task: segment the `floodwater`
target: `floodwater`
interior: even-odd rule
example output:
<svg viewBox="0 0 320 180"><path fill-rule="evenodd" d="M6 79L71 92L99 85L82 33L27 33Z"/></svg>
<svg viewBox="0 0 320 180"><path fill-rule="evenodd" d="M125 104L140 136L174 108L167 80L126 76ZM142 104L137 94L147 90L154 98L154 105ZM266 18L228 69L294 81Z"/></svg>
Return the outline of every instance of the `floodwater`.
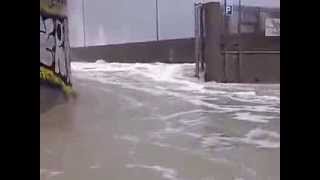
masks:
<svg viewBox="0 0 320 180"><path fill-rule="evenodd" d="M84 63L76 62L72 63L74 88L79 94L77 99L64 104L60 104L41 114L40 128L41 143L40 152L40 175L42 180L50 179L57 180L280 180L280 85L252 84L222 84L213 82L205 83L194 78L194 64L164 64L160 63L148 64L132 64L106 63L102 60L95 63Z"/></svg>

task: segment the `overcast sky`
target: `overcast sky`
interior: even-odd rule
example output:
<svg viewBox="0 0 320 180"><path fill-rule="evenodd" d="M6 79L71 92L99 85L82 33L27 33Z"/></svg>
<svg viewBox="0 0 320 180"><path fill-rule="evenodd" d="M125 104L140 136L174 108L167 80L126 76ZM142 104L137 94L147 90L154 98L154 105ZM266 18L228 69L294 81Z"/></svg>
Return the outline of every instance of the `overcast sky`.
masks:
<svg viewBox="0 0 320 180"><path fill-rule="evenodd" d="M85 4L85 21L86 43L88 45L118 44L121 43L134 42L151 41L156 40L156 0L84 0ZM159 39L172 39L193 37L194 29L194 2L201 1L201 0L158 0L159 18ZM84 39L82 5L82 0L68 0L70 40L71 46L84 46ZM244 5L279 7L280 5L280 0L241 0ZM239 0L230 0L234 3L237 4ZM218 1L216 0L202 0L204 1Z"/></svg>

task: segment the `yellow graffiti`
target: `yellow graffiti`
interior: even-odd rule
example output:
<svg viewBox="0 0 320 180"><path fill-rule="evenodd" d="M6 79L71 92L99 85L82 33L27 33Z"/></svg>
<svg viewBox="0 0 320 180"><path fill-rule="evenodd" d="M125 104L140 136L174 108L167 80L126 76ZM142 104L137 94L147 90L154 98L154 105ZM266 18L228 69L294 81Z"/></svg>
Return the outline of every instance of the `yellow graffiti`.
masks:
<svg viewBox="0 0 320 180"><path fill-rule="evenodd" d="M66 5L65 1L61 1L47 0L40 0L40 12L44 12L49 14L56 15L67 16Z"/></svg>
<svg viewBox="0 0 320 180"><path fill-rule="evenodd" d="M63 92L68 96L72 95L73 96L77 95L70 85L65 84L65 83L61 78L56 75L55 74L52 70L49 69L44 67L40 67L40 80L41 80L47 81L62 88Z"/></svg>

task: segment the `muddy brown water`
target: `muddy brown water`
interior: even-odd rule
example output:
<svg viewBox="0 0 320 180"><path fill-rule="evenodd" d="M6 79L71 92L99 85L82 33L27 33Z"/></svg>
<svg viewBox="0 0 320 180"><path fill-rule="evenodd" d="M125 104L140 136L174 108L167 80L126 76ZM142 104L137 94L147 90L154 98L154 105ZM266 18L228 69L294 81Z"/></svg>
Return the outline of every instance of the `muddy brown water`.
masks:
<svg viewBox="0 0 320 180"><path fill-rule="evenodd" d="M135 65L99 63L73 63L73 85L79 95L77 99L54 106L40 115L40 175L42 180L52 179L57 180L188 180L280 180L280 85L226 85L213 83L205 84L193 79L190 72L193 66L189 64L177 65L158 64L142 65ZM154 76L155 72L162 76Z"/></svg>

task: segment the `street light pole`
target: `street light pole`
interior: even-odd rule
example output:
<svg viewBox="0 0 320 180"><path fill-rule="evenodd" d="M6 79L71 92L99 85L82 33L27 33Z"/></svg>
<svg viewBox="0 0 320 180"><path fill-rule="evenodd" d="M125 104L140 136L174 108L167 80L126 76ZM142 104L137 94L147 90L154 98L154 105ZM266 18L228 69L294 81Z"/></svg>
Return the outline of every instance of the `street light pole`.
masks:
<svg viewBox="0 0 320 180"><path fill-rule="evenodd" d="M82 12L83 18L82 16L83 20L83 39L84 47L86 47L86 38L85 23L85 8L84 10L85 4L84 0L82 0Z"/></svg>
<svg viewBox="0 0 320 180"><path fill-rule="evenodd" d="M159 23L158 19L159 17L158 4L158 0L156 0L156 37L158 42L159 38Z"/></svg>

